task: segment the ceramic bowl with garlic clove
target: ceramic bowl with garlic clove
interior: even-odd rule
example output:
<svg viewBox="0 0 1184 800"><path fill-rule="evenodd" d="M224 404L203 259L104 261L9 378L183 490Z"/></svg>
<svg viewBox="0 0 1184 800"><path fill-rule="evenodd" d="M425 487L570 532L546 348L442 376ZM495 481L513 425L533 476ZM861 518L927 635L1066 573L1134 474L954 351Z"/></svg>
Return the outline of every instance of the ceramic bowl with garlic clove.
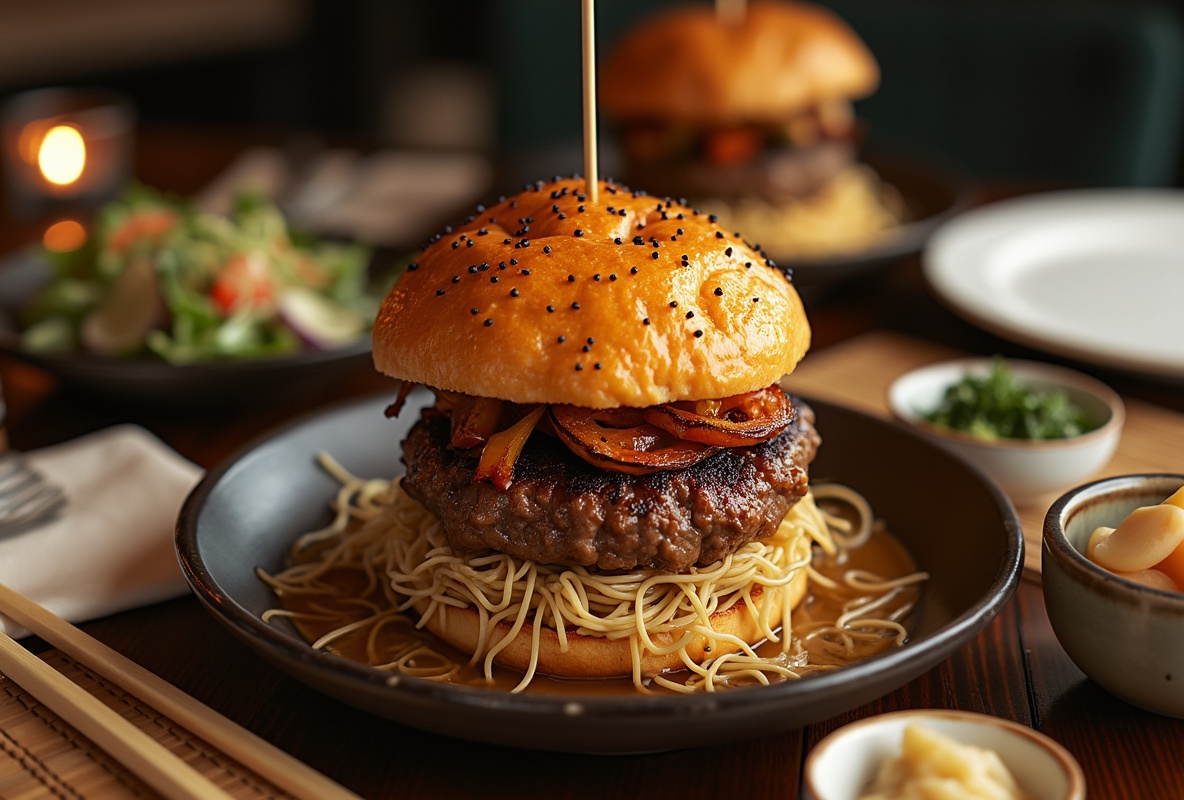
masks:
<svg viewBox="0 0 1184 800"><path fill-rule="evenodd" d="M1184 718L1184 592L1174 590L1160 578L1149 585L1142 568L1125 553L1109 553L1109 564L1131 569L1117 572L1091 560L1090 542L1119 537L1121 525L1137 510L1163 505L1184 487L1184 474L1156 473L1110 477L1074 488L1059 498L1048 511L1043 527L1042 586L1048 616L1056 637L1078 668L1110 693L1134 705L1167 716ZM1179 514L1153 515L1151 529L1142 531L1160 548L1181 538ZM1156 552L1147 561L1155 573L1174 573L1171 558Z"/></svg>

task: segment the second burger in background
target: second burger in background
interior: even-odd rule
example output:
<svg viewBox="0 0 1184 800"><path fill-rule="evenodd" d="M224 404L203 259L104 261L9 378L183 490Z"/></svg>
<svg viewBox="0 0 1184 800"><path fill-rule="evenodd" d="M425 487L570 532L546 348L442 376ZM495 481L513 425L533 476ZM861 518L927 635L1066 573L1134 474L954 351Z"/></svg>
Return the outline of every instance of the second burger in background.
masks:
<svg viewBox="0 0 1184 800"><path fill-rule="evenodd" d="M680 197L720 215L721 221L780 259L807 259L856 251L904 219L900 195L857 158L857 125L851 102L873 94L881 78L876 60L857 34L833 12L813 4L767 0L748 4L741 19L729 20L707 4L678 5L650 17L624 35L605 59L600 78L599 101L607 117L617 125L626 165L625 179L654 193Z"/></svg>

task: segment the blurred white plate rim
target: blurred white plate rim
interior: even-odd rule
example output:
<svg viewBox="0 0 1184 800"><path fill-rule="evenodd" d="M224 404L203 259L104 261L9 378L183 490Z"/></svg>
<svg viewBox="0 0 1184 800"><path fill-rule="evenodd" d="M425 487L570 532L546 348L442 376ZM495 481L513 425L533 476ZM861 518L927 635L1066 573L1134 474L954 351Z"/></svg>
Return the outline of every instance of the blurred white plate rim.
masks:
<svg viewBox="0 0 1184 800"><path fill-rule="evenodd" d="M1184 295L1184 192L1164 189L1104 189L1049 192L1000 202L970 211L946 224L935 233L923 255L924 275L936 294L957 313L995 334L1051 353L1124 370L1184 380L1184 315L1180 314L1180 297Z"/></svg>

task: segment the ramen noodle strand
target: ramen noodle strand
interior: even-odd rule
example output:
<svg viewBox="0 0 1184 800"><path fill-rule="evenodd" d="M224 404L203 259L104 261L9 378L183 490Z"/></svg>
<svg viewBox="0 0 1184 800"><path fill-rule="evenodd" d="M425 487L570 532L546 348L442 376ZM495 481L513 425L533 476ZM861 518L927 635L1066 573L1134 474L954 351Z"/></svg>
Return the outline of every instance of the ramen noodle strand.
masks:
<svg viewBox="0 0 1184 800"><path fill-rule="evenodd" d="M904 586L912 585L928 579L928 573L922 572L916 572L909 575L894 579L886 579L872 573L861 570L850 570L844 576L846 584L857 589L875 592L880 592Z"/></svg>
<svg viewBox="0 0 1184 800"><path fill-rule="evenodd" d="M523 600L514 614L514 620L509 632L498 641L488 648L485 660L485 673L487 678L492 679L492 668L496 655L513 641L518 635L525 624L530 608L530 601L533 594L537 577L537 569L532 566L527 573ZM510 616L510 610L508 609L503 614Z"/></svg>
<svg viewBox="0 0 1184 800"><path fill-rule="evenodd" d="M450 608L473 608L478 616L478 644L469 664L482 663L486 680L491 682L495 658L531 624L529 668L513 691L522 691L534 678L543 626L552 629L566 651L569 627L577 633L629 641L634 685L647 692L646 679L673 691L709 691L735 681L764 683L773 677L793 678L828 665L805 665L810 641L824 649L852 650L862 640L901 640L905 630L897 621L874 617L885 601L853 600L836 621L792 625L794 609L788 585L804 569L814 589L889 596L926 578L923 573L887 582L869 573L851 573L844 584L827 579L811 565L811 546L833 557L870 536L873 526L869 504L849 488L816 487L801 499L767 541L750 543L716 563L675 575L642 570L616 575L598 575L579 567L551 567L497 553L465 560L455 555L447 544L441 524L392 481L358 479L326 455L321 457L322 466L343 485L333 502L334 518L327 527L301 538L293 551L299 555L313 548L317 560L298 564L275 576L259 574L279 596L295 592L332 594L333 586L320 580L337 568L362 571L372 591L380 588L390 607L366 606L323 638L327 643L365 628L372 643L394 613L415 608L420 616L413 627L424 628L435 616L444 623ZM761 657L748 642L712 629L711 614L730 611L740 602L764 640L780 644L777 658ZM641 669L642 653L678 654L691 676L681 684L662 676L644 676ZM418 655L392 658L387 665L406 674L422 670L437 675L448 657L420 648ZM828 502L842 502L855 510L856 525L817 506L814 495ZM718 655L696 664L685 648L698 639ZM764 592L763 602L755 602L753 586ZM773 623L775 609L779 609L779 626Z"/></svg>
<svg viewBox="0 0 1184 800"><path fill-rule="evenodd" d="M844 549L854 549L866 544L872 533L874 517L870 504L859 493L844 485L831 483L816 487L813 493L815 502L829 500L838 500L847 504L857 511L860 522L859 527L852 532L850 524L831 515L824 515L833 536L838 540Z"/></svg>

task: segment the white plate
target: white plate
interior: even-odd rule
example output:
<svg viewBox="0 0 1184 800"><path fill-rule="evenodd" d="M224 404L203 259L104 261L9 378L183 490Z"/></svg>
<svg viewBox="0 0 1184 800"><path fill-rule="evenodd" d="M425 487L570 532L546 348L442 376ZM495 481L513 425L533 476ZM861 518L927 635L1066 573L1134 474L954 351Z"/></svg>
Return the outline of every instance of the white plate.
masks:
<svg viewBox="0 0 1184 800"><path fill-rule="evenodd" d="M1184 191L1127 189L1052 192L998 203L966 213L939 229L930 241L923 258L925 277L938 295L956 311L974 323L1005 338L1055 354L1133 372L1184 380Z"/></svg>

